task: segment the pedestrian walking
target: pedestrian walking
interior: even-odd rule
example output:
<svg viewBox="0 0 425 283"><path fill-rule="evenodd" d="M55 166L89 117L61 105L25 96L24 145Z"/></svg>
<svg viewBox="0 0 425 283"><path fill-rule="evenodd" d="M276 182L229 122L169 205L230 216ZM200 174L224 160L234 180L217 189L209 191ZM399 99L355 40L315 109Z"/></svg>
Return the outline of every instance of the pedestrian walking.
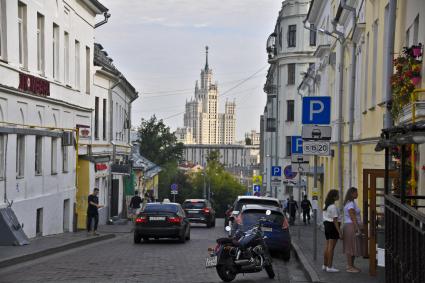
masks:
<svg viewBox="0 0 425 283"><path fill-rule="evenodd" d="M358 190L353 187L347 191L344 202L344 215L343 238L343 251L347 258L347 272L356 273L361 272L354 264L355 257L363 256L363 224L361 218L361 212L355 201L358 196Z"/></svg>
<svg viewBox="0 0 425 283"><path fill-rule="evenodd" d="M98 188L94 188L93 193L88 196L87 220L87 230L88 236L92 230L92 235L100 235L97 232L98 221L99 221L98 209L103 207L103 205L99 205L99 200L98 198L99 190ZM92 228L92 219L94 223L93 231L91 228Z"/></svg>
<svg viewBox="0 0 425 283"><path fill-rule="evenodd" d="M290 198L288 202L288 207L290 218L290 225L294 225L295 221L296 214L299 208L297 203L294 199L293 196L290 196Z"/></svg>
<svg viewBox="0 0 425 283"><path fill-rule="evenodd" d="M307 195L304 195L304 197L300 205L302 210L303 216L303 221L306 226L308 220L308 224L310 224L310 209L312 209L312 207L311 202L307 199Z"/></svg>
<svg viewBox="0 0 425 283"><path fill-rule="evenodd" d="M137 210L139 209L142 202L142 200L137 190L135 190L134 195L131 199L130 202L129 207L130 215L133 221L136 217L137 215Z"/></svg>
<svg viewBox="0 0 425 283"><path fill-rule="evenodd" d="M284 202L284 211L285 215L289 213L288 205L289 203L289 198L287 198Z"/></svg>
<svg viewBox="0 0 425 283"><path fill-rule="evenodd" d="M323 212L323 219L325 231L325 236L326 240L324 252L324 262L321 270L328 272L339 272L339 270L333 267L333 262L334 250L337 243L338 239L342 239L342 234L340 228L340 214L338 209L334 203L339 199L339 194L337 190L330 190L327 195L325 202L325 206Z"/></svg>

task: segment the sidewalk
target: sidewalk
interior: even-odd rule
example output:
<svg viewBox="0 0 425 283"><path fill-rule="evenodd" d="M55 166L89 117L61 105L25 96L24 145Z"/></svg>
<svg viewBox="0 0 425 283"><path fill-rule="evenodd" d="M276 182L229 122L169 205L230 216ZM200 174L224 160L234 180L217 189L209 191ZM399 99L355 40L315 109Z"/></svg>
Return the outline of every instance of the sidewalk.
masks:
<svg viewBox="0 0 425 283"><path fill-rule="evenodd" d="M334 267L341 271L338 273L329 273L322 271L323 257L323 252L325 241L324 231L317 229L317 260L313 261L313 224L305 225L297 221L296 225L290 228L294 251L298 254L301 262L304 266L307 273L310 275L312 282L320 282L327 283L333 282L356 283L374 283L378 282L378 277L369 276L369 260L361 257L355 259L355 265L362 270L360 273L349 273L345 271L346 267L346 256L342 252L342 241L338 241L334 254L334 258L333 263Z"/></svg>
<svg viewBox="0 0 425 283"><path fill-rule="evenodd" d="M130 233L132 229L132 225L130 221L128 224L122 225L99 225L98 231L100 235L96 236L87 235L86 231L71 232L34 238L30 240L30 244L23 246L0 246L0 268L1 268L36 259L45 256L97 242L113 238L115 237L115 233Z"/></svg>

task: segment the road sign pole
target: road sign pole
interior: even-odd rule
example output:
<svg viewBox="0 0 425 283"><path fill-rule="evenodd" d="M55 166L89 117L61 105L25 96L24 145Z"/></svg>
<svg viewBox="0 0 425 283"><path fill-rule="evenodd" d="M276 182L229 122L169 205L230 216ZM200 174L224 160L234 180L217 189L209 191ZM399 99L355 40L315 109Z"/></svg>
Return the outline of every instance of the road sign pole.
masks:
<svg viewBox="0 0 425 283"><path fill-rule="evenodd" d="M313 219L314 223L313 236L313 257L315 261L317 258L317 207L316 205L313 209ZM317 189L317 155L314 155L314 188ZM318 197L316 196L315 196L316 198Z"/></svg>
<svg viewBox="0 0 425 283"><path fill-rule="evenodd" d="M176 194L173 194L173 201L175 204L175 198Z"/></svg>

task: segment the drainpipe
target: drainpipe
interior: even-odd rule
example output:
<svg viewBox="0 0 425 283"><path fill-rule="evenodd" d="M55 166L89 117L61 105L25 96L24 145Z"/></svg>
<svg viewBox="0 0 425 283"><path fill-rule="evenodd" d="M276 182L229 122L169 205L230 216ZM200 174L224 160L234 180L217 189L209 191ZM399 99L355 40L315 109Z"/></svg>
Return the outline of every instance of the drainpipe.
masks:
<svg viewBox="0 0 425 283"><path fill-rule="evenodd" d="M103 20L100 22L95 24L94 28L97 28L101 26L102 25L107 23L109 18L111 17L111 14L107 12L104 12L104 20Z"/></svg>
<svg viewBox="0 0 425 283"><path fill-rule="evenodd" d="M278 136L279 128L279 98L280 78L280 68L279 61L278 59L276 63L277 69L277 83L276 89L277 87L276 94L276 120L275 139L275 166L279 166L279 159L278 155L279 151L278 152L279 142L279 134ZM274 197L277 198L277 187L275 187L275 193ZM271 191L271 198L273 195L273 191ZM282 184L280 184L279 188L280 188Z"/></svg>
<svg viewBox="0 0 425 283"><path fill-rule="evenodd" d="M338 113L338 117L337 121L338 131L337 144L338 158L337 163L338 171L337 169L338 175L338 187L340 197L339 200L340 207L342 207L343 201L343 175L342 152L342 134L343 112L343 105L342 101L343 97L344 65L344 59L345 41L345 37L343 33L337 30L337 25L336 21L332 21L333 28L333 32L338 36L338 40L340 43L340 51L339 74L339 90Z"/></svg>
<svg viewBox="0 0 425 283"><path fill-rule="evenodd" d="M390 128L393 123L391 115L391 104L390 102L392 98L392 90L390 80L391 76L393 72L393 63L394 43L396 20L396 16L397 0L389 0L389 10L387 30L386 44L387 48L384 52L384 58L386 66L386 75L384 78L384 85L386 85L386 91L385 95L386 99L386 108L384 125L386 129Z"/></svg>
<svg viewBox="0 0 425 283"><path fill-rule="evenodd" d="M357 43L353 42L351 50L351 82L349 94L350 99L349 104L349 171L349 188L353 187L352 186L352 180L353 158L353 150L354 124L353 126L354 121L355 99L355 92L356 70L356 64L357 60L356 55L356 51ZM356 27L357 20L356 13L356 8L347 5L345 0L341 0L341 7L347 10L352 13L352 19L353 25L352 29L354 34ZM341 200L343 197L341 194L340 196Z"/></svg>

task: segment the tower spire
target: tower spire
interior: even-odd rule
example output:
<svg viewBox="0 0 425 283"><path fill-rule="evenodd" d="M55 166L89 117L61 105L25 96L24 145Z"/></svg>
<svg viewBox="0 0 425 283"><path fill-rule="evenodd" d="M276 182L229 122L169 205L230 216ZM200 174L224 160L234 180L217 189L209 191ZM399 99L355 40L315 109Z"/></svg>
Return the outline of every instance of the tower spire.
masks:
<svg viewBox="0 0 425 283"><path fill-rule="evenodd" d="M208 70L209 69L208 62L208 51L209 47L208 46L204 47L206 48L206 59L205 70Z"/></svg>

